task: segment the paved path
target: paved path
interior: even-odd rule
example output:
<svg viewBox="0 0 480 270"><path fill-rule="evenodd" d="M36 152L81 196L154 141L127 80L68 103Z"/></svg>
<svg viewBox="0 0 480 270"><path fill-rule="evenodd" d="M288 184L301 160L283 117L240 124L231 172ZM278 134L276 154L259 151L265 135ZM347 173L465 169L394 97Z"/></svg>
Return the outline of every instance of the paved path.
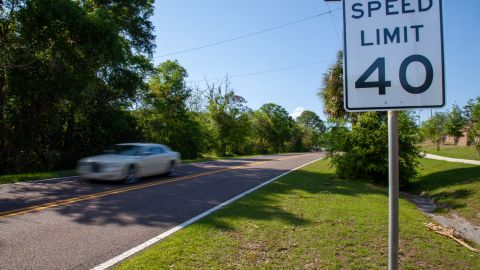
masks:
<svg viewBox="0 0 480 270"><path fill-rule="evenodd" d="M472 160L461 159L445 157L426 153L425 156L427 158L431 159L447 161L452 162L463 163L475 165L480 165L480 161Z"/></svg>
<svg viewBox="0 0 480 270"><path fill-rule="evenodd" d="M100 183L86 181L76 178L72 179L0 185L0 270L16 269L90 269L242 193L292 169L322 157L319 153L298 154L276 155L190 164L182 166L175 177L156 177L145 179L138 184L126 186L116 183Z"/></svg>

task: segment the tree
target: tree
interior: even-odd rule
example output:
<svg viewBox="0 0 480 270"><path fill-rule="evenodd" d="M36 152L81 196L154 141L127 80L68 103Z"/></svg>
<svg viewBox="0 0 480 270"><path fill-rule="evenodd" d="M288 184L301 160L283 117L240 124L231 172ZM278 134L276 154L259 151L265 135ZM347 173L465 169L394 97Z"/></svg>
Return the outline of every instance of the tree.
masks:
<svg viewBox="0 0 480 270"><path fill-rule="evenodd" d="M466 107L467 111L466 115L467 115L468 122L467 127L468 125L468 131L469 135L473 140L474 146L476 150L478 156L480 157L480 97L476 97L478 98L470 100L469 101Z"/></svg>
<svg viewBox="0 0 480 270"><path fill-rule="evenodd" d="M362 179L375 183L384 185L388 185L388 127L386 119L382 113L368 112L360 115L358 121L352 125L352 130L346 133L344 128L338 127L335 130L337 135L343 136L333 138L335 144L328 149L332 164L336 167L336 172L340 177L350 179ZM418 163L417 159L419 155L416 145L417 141L417 129L413 116L407 113L401 112L399 115L399 146L400 184L404 189L412 179L416 177L417 173L416 167Z"/></svg>
<svg viewBox="0 0 480 270"><path fill-rule="evenodd" d="M176 61L169 60L158 65L149 81L149 91L145 98L145 104L143 108L139 109L138 114L139 120L142 124L142 130L148 140L166 144L178 151L186 158L196 158L201 151L201 141L202 133L199 125L187 108L187 100L190 98L192 90L186 86L185 80L188 76L187 71Z"/></svg>
<svg viewBox="0 0 480 270"><path fill-rule="evenodd" d="M129 109L145 88L144 78L151 69L148 59L152 54L154 46L153 26L148 20L153 11L153 0L106 1L39 0L21 1L0 1L0 35L7 37L1 39L0 112L2 146L0 150L2 161L0 171L16 171L71 166L79 156L98 151L107 145L118 141L131 140L137 137L135 120Z"/></svg>
<svg viewBox="0 0 480 270"><path fill-rule="evenodd" d="M248 134L250 130L249 126L248 115L249 110L246 105L246 100L235 93L231 86L228 76L226 76L224 81L217 85L213 83L207 85L208 104L207 108L207 112L209 123L210 134L214 137L213 144L214 151L221 156L236 154L240 151L241 147L245 142Z"/></svg>
<svg viewBox="0 0 480 270"><path fill-rule="evenodd" d="M446 134L454 137L454 141L455 145L457 145L459 140L459 138L463 136L464 131L467 121L458 105L453 105L452 110L452 111L447 114L447 118L445 126L446 132Z"/></svg>
<svg viewBox="0 0 480 270"><path fill-rule="evenodd" d="M384 184L386 179L385 174L388 170L387 157L387 135L386 130L387 118L385 112L371 113L350 113L344 110L343 81L343 52L338 52L336 61L323 76L323 86L318 93L323 103L325 114L329 117L329 121L336 123L328 132L325 138L326 148L329 152L338 175L349 178L370 180ZM418 140L417 134L412 132L416 127L411 115L407 114L398 119L404 122L404 131L400 130L400 135L401 155L401 182L406 183L416 176L418 150L415 144ZM347 131L350 124L352 131Z"/></svg>
<svg viewBox="0 0 480 270"><path fill-rule="evenodd" d="M344 108L343 85L343 51L339 51L337 54L337 58L335 63L329 67L328 71L323 74L323 85L320 89L317 94L323 102L324 113L330 118L338 120L342 120L355 122L358 117L358 113L351 113L347 112Z"/></svg>
<svg viewBox="0 0 480 270"><path fill-rule="evenodd" d="M312 129L316 132L320 133L324 133L326 131L326 127L324 123L317 114L311 111L307 110L305 110L296 120L298 123Z"/></svg>
<svg viewBox="0 0 480 270"><path fill-rule="evenodd" d="M436 146L436 150L440 152L440 145L442 142L447 132L446 133L446 128L447 116L443 113L436 112L431 118L424 122L421 129L426 138L430 139Z"/></svg>
<svg viewBox="0 0 480 270"><path fill-rule="evenodd" d="M286 144L288 142L292 139L295 126L295 122L289 115L286 109L279 105L272 103L268 103L261 106L258 112L267 120L268 124L263 126L264 130L260 132L264 137L265 141L269 143L274 153L283 152L287 151Z"/></svg>
<svg viewBox="0 0 480 270"><path fill-rule="evenodd" d="M317 114L311 111L306 110L296 119L297 123L298 123L302 133L302 146L303 150L311 150L320 147L322 135L326 132L326 127L324 123Z"/></svg>

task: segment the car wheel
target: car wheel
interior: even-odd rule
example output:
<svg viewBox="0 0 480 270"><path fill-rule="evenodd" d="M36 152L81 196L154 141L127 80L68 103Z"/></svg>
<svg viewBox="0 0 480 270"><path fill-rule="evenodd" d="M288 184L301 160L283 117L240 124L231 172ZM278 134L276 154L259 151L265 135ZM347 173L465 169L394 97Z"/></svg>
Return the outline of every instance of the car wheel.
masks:
<svg viewBox="0 0 480 270"><path fill-rule="evenodd" d="M132 184L138 182L137 172L136 171L135 166L131 165L128 169L124 182L126 184Z"/></svg>
<svg viewBox="0 0 480 270"><path fill-rule="evenodd" d="M175 172L175 161L171 161L169 167L169 168L166 174L168 176L172 176Z"/></svg>

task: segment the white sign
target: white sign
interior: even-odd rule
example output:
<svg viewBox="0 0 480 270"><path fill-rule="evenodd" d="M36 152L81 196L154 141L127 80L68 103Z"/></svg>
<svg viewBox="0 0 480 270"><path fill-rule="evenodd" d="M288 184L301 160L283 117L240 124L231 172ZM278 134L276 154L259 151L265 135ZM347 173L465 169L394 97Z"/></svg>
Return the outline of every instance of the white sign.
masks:
<svg viewBox="0 0 480 270"><path fill-rule="evenodd" d="M374 111L440 107L445 106L443 42L442 7L441 0L343 0L344 12L344 80L345 108L349 111Z"/></svg>

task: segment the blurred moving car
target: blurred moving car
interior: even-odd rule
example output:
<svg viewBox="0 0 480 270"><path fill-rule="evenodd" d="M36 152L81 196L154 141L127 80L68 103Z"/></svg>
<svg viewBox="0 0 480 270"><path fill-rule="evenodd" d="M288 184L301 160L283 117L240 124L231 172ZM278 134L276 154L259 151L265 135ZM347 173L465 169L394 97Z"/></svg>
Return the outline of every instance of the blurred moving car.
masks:
<svg viewBox="0 0 480 270"><path fill-rule="evenodd" d="M115 145L112 150L108 150L102 155L95 156L84 158L78 161L76 170L79 175L84 178L98 180L122 180L126 183L135 183L142 177L160 174L172 175L181 163L180 153L173 151L165 145L148 143L126 143Z"/></svg>

